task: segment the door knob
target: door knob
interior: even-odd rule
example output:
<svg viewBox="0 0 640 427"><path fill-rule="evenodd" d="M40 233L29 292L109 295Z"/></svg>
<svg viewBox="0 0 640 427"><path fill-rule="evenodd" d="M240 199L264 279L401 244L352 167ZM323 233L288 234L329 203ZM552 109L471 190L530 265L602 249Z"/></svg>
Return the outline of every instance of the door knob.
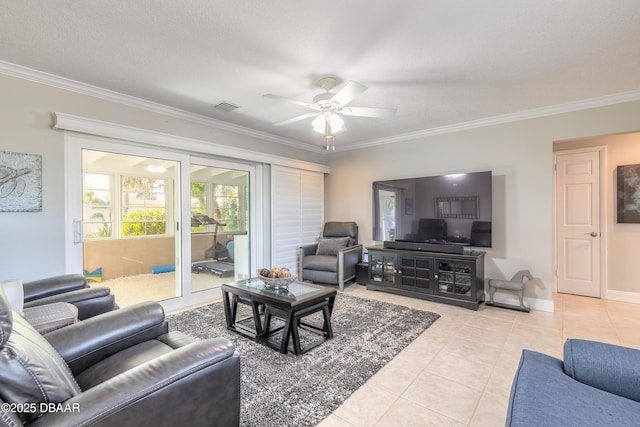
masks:
<svg viewBox="0 0 640 427"><path fill-rule="evenodd" d="M594 231L590 233L585 233L586 235L590 235L592 237L598 237L598 233Z"/></svg>

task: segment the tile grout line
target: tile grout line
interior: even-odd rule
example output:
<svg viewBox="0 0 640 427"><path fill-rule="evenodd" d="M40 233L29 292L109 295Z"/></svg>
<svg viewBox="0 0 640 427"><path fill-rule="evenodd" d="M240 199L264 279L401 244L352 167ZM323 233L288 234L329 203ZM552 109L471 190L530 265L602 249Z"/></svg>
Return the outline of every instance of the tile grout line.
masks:
<svg viewBox="0 0 640 427"><path fill-rule="evenodd" d="M476 403L473 411L467 426L470 426L478 412L479 407L483 397L487 394L491 394L486 391L486 389L490 379L493 374L501 354L504 352L506 347L506 343L510 336L513 331L516 317L515 316L511 322L508 335L503 342L501 350L497 358L493 361L491 372L481 391L480 397Z"/></svg>

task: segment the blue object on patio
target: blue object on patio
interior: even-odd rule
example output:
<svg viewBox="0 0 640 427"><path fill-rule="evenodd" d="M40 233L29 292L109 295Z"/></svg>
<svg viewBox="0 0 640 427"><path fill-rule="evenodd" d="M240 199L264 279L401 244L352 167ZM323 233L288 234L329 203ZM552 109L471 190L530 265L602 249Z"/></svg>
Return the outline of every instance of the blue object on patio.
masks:
<svg viewBox="0 0 640 427"><path fill-rule="evenodd" d="M170 265L166 266L158 266L152 267L151 271L154 275L155 274L170 272L174 272L175 270L175 265Z"/></svg>

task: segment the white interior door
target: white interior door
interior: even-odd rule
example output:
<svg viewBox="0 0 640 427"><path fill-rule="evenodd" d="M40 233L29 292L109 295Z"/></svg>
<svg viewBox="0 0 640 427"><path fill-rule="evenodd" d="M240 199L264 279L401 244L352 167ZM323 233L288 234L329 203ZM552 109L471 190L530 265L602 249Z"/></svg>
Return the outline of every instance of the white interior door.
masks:
<svg viewBox="0 0 640 427"><path fill-rule="evenodd" d="M557 266L558 292L594 297L601 297L601 285L600 276L601 264L600 195L600 153L596 151L578 153L562 154L556 155L556 204Z"/></svg>

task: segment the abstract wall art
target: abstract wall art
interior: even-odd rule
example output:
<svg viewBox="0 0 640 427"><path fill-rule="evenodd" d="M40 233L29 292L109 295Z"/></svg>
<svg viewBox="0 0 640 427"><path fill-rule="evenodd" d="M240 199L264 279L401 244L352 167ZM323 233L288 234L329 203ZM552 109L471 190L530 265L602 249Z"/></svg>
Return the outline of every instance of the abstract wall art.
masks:
<svg viewBox="0 0 640 427"><path fill-rule="evenodd" d="M634 165L625 165L617 167L617 223L640 223L640 164Z"/></svg>
<svg viewBox="0 0 640 427"><path fill-rule="evenodd" d="M0 212L38 212L42 211L42 156L40 155L0 151Z"/></svg>

